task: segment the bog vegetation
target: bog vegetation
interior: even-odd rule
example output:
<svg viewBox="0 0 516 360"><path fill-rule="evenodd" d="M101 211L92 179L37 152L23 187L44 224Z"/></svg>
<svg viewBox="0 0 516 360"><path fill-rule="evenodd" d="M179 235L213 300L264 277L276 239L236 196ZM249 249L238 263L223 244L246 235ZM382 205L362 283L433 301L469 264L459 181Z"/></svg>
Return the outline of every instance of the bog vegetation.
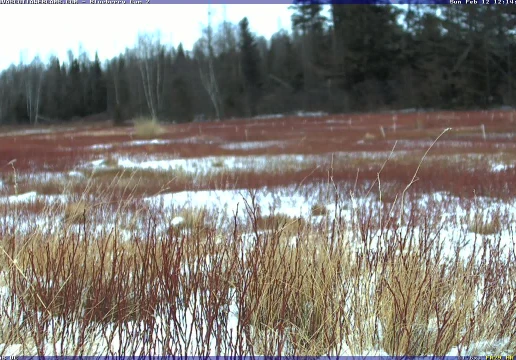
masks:
<svg viewBox="0 0 516 360"><path fill-rule="evenodd" d="M226 157L219 166L192 174L184 167L178 184L172 172L155 169L126 170L117 168L126 161L100 147L104 160L95 162L99 168L82 170L82 177L57 177L54 184L38 185L49 180L29 175L22 160L3 168L0 238L0 354L69 355L132 355L136 354L243 355L456 355L498 353L511 354L516 350L516 257L514 199L514 168L508 166L496 172L486 170L485 155L472 162L474 178L452 161L450 156L441 156L437 143L431 142L432 151L413 151L413 158L394 148L378 161L378 153L372 152L359 157L339 159L339 154L318 158L325 180L307 163L308 171L292 172L292 158L283 157L272 167L239 170L226 168ZM176 190L190 180L199 188L240 189L238 205L228 207L223 201L171 204L160 193ZM293 212L276 200L267 209L259 198L282 193L283 199L300 197L305 213ZM274 178L286 178L297 186L269 188L262 193L253 186L260 177L267 179L267 168ZM97 142L106 129L89 130L88 140ZM211 172L233 175L234 183L226 184ZM27 189L46 189L49 195L21 194ZM375 168L370 178L359 173L365 167ZM40 135L25 135L25 143L37 140ZM438 180L446 174L447 188L443 190ZM182 132L181 125L162 131ZM447 171L434 173L436 162ZM478 176L482 173L490 180L486 183ZM462 193L451 182L461 184ZM509 145L504 157L512 155ZM349 182L347 171L356 179ZM204 145L195 145L200 154ZM440 137L443 142L450 129Z"/></svg>

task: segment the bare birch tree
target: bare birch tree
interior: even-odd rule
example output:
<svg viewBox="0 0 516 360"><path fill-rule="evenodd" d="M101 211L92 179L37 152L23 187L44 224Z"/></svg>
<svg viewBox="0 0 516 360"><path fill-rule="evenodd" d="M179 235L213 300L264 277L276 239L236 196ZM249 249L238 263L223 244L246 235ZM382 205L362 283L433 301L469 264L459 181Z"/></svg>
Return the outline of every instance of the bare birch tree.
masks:
<svg viewBox="0 0 516 360"><path fill-rule="evenodd" d="M139 68L141 76L144 93L147 104L153 120L157 119L162 104L163 88L165 73L163 63L165 50L160 41L160 35L158 33L152 36L148 34L140 34L138 38L138 42L136 54L138 58Z"/></svg>
<svg viewBox="0 0 516 360"><path fill-rule="evenodd" d="M206 56L207 70L203 69L202 62L199 66L200 77L203 85L209 96L215 110L217 120L220 120L222 116L222 110L221 99L213 63L214 54L213 45L213 29L211 23L211 10L209 7L208 12L208 26L204 33L206 42L207 52Z"/></svg>
<svg viewBox="0 0 516 360"><path fill-rule="evenodd" d="M25 84L26 100L27 112L30 124L37 124L38 122L39 111L41 94L41 90L44 74L44 66L39 57L36 57L30 65L26 67L25 76Z"/></svg>

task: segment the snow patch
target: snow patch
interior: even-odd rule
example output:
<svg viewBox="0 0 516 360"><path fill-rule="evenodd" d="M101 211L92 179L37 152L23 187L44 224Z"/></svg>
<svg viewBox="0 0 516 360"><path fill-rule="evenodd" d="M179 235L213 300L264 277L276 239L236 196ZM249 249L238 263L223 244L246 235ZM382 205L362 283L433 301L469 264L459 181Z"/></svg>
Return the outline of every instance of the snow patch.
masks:
<svg viewBox="0 0 516 360"><path fill-rule="evenodd" d="M275 119L282 118L285 116L282 114L266 114L262 115L259 115L254 117L254 119Z"/></svg>
<svg viewBox="0 0 516 360"><path fill-rule="evenodd" d="M184 218L180 216L176 217L174 217L171 222L172 225L176 226L183 223L184 222Z"/></svg>
<svg viewBox="0 0 516 360"><path fill-rule="evenodd" d="M79 177L83 178L86 176L82 173L77 171L70 171L68 174L69 176L74 177Z"/></svg>
<svg viewBox="0 0 516 360"><path fill-rule="evenodd" d="M512 169L514 167L506 164L493 164L491 167L491 171L494 172L499 172Z"/></svg>
<svg viewBox="0 0 516 360"><path fill-rule="evenodd" d="M219 147L230 150L239 150L260 149L267 148L276 146L281 147L285 147L286 143L285 141L257 141L253 142L238 142L234 143L224 144Z"/></svg>
<svg viewBox="0 0 516 360"><path fill-rule="evenodd" d="M113 144L96 144L91 146L90 145L89 149L94 150L108 150L113 148Z"/></svg>
<svg viewBox="0 0 516 360"><path fill-rule="evenodd" d="M303 117L319 117L328 115L328 113L320 111L314 112L297 111L295 114L296 116Z"/></svg>
<svg viewBox="0 0 516 360"><path fill-rule="evenodd" d="M37 193L34 191L23 194L17 195L13 195L8 197L8 202L15 203L20 202L24 202L36 199Z"/></svg>
<svg viewBox="0 0 516 360"><path fill-rule="evenodd" d="M166 140L155 139L151 140L135 140L124 144L131 146L137 146L152 145L156 145L167 144L173 142L170 140Z"/></svg>
<svg viewBox="0 0 516 360"><path fill-rule="evenodd" d="M203 207L212 210L224 209L227 216L232 216L237 210L242 215L246 207L246 199L249 204L251 192L244 190L207 190L205 191L186 191L161 195L145 198L145 200L153 203L162 204L166 207ZM272 213L279 213L294 217L302 216L309 217L311 213L311 207L315 202L299 194L294 193L290 188L270 190L266 188L263 188L255 192L256 197L255 201L262 215L269 215Z"/></svg>
<svg viewBox="0 0 516 360"><path fill-rule="evenodd" d="M100 167L104 164L105 160L103 159L97 159L99 160L95 160L89 163L91 165L94 167Z"/></svg>
<svg viewBox="0 0 516 360"><path fill-rule="evenodd" d="M136 162L128 158L119 159L118 165L125 168L132 168L160 170L182 170L188 173L200 175L224 170L246 170L250 169L257 170L265 170L276 162L282 162L299 165L306 159L303 155L280 155L278 156L230 156L226 157L222 156L216 157L192 158L185 159L153 160L140 162ZM102 163L97 161L97 164Z"/></svg>

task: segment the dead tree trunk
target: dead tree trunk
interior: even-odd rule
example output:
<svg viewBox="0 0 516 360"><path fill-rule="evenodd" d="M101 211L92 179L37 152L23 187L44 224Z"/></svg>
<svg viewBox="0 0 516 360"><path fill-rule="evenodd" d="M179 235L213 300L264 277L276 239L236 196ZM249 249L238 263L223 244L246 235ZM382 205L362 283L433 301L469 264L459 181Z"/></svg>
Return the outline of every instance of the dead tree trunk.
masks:
<svg viewBox="0 0 516 360"><path fill-rule="evenodd" d="M216 80L212 62L210 58L208 61L208 74L205 74L201 66L199 68L201 80L205 89L207 91L215 110L217 120L221 120L221 115L220 96L217 82Z"/></svg>

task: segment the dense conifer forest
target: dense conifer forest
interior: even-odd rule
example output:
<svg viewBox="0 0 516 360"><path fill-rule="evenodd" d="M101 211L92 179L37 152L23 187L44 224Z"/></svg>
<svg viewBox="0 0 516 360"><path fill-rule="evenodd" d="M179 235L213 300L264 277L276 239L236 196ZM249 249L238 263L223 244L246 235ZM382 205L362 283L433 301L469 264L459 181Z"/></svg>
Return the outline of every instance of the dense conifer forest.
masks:
<svg viewBox="0 0 516 360"><path fill-rule="evenodd" d="M113 59L101 63L97 54L92 58L86 53L75 54L70 50L67 59L52 58L46 63L37 58L29 62L11 66L0 73L0 124L56 123L102 114L119 122L141 116L149 116L164 122L180 122L247 117L263 114L288 113L296 111L354 112L408 109L471 109L513 106L515 101L513 65L516 61L516 9L509 5L491 6L453 6L409 5L403 8L383 5L332 5L329 12L323 10L326 5L292 5L292 30L276 32L269 40L252 31L252 25L245 17L237 24L226 22L207 26L191 51L162 42L157 34L140 34L133 47Z"/></svg>

